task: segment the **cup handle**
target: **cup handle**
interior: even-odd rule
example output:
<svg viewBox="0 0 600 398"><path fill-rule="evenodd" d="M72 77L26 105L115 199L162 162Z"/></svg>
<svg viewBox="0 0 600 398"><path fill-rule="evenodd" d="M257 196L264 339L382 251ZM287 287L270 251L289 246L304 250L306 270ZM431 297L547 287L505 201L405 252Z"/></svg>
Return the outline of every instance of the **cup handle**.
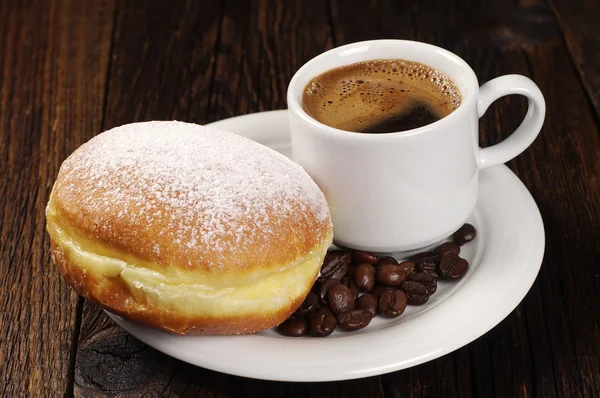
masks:
<svg viewBox="0 0 600 398"><path fill-rule="evenodd" d="M517 94L527 97L528 101L528 111L520 126L506 139L499 143L479 150L479 168L485 168L507 162L521 153L530 146L539 133L543 124L545 115L545 100L537 85L527 77L519 75L506 75L494 79L481 86L477 102L478 117L482 117L492 102L506 95Z"/></svg>

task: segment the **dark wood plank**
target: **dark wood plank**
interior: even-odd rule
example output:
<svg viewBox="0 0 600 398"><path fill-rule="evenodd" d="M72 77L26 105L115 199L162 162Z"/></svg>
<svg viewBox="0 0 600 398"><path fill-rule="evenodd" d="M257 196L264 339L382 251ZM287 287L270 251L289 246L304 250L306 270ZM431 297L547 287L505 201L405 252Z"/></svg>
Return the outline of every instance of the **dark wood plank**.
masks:
<svg viewBox="0 0 600 398"><path fill-rule="evenodd" d="M333 20L338 43L387 37L414 39L439 45L457 53L470 63L482 82L505 73L519 73L533 78L540 86L548 102L548 118L541 136L527 152L509 164L533 193L546 224L548 247L545 261L537 282L518 309L493 330L465 348L445 357L409 370L394 373L383 377L384 390L388 396L498 396L596 396L599 388L598 334L599 318L597 314L598 282L590 275L598 275L599 267L593 259L595 237L600 233L597 224L600 203L596 175L598 171L598 129L580 83L563 44L552 12L546 5L533 1L523 6L497 1L480 4L453 2L395 2L382 0L369 2L333 1ZM525 112L525 102L517 97L497 101L481 121L481 146L497 143L517 127Z"/></svg>
<svg viewBox="0 0 600 398"><path fill-rule="evenodd" d="M208 122L222 119L242 114L252 113L258 111L258 100L260 64L261 53L259 40L257 40L257 16L258 4L254 2L241 2L235 3L227 2L223 11L219 42L217 49L215 73L213 77L213 86L207 116L202 112L192 113L191 118L199 122Z"/></svg>
<svg viewBox="0 0 600 398"><path fill-rule="evenodd" d="M201 2L181 0L172 3L158 2L127 3L119 4L117 11L109 77L104 130L123 124L147 120L187 120L193 109L202 109L205 113L209 99L221 10L221 1L210 2L207 6Z"/></svg>
<svg viewBox="0 0 600 398"><path fill-rule="evenodd" d="M576 71L569 59L566 49L562 45L545 58L540 52L533 52L529 55L533 72L549 100L546 127L546 133L540 141L541 149L533 154L538 170L533 173L524 171L532 165L521 164L519 168L533 192L543 213L547 233L546 264L539 278L542 309L544 313L549 342L549 349L555 373L558 396L600 396L600 358L597 354L600 347L600 324L599 283L600 267L595 259L596 246L594 242L599 236L598 220L600 215L600 185L596 177L600 165L597 153L600 143L599 128L594 122L593 111L581 86L577 86ZM539 309L526 307L527 313L535 314ZM531 336L532 341L537 338L537 329ZM559 80L555 76L565 76Z"/></svg>
<svg viewBox="0 0 600 398"><path fill-rule="evenodd" d="M80 340L75 377L75 396L86 397L106 396L141 397L147 396L200 397L235 397L236 385L230 381L233 377L186 364L169 357L155 350L134 338L115 324L93 304L87 302L85 311L86 317Z"/></svg>
<svg viewBox="0 0 600 398"><path fill-rule="evenodd" d="M218 120L240 114L246 114L266 110L281 109L286 107L287 84L295 72L302 64L322 52L332 47L332 38L329 25L327 5L321 1L293 2L284 2L261 0L248 2L227 3L223 18L223 23L218 51L214 87L208 121Z"/></svg>
<svg viewBox="0 0 600 398"><path fill-rule="evenodd" d="M593 1L549 0L562 30L568 47L583 82L585 88L595 108L596 117L600 119L600 76L598 72L600 68L600 27L598 23L600 16L600 3Z"/></svg>
<svg viewBox="0 0 600 398"><path fill-rule="evenodd" d="M48 238L45 232L44 211L53 182L62 161L68 154L100 130L113 12L113 1L83 2L67 0L42 1L3 2L0 8L0 50L3 59L0 68L0 216L0 347L0 395L6 397L37 396L62 396L70 393L72 380L73 343L76 339L78 318L77 309L78 298L62 280L50 260Z"/></svg>

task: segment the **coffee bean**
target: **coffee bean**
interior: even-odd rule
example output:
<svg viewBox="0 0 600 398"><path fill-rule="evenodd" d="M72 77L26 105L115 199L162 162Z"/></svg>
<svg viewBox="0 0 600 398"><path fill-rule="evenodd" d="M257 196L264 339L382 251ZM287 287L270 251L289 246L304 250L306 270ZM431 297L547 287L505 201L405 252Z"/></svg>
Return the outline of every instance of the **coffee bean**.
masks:
<svg viewBox="0 0 600 398"><path fill-rule="evenodd" d="M316 311L320 307L318 298L317 294L311 291L306 298L299 308L295 311L294 315L298 317L305 318Z"/></svg>
<svg viewBox="0 0 600 398"><path fill-rule="evenodd" d="M317 285L316 293L319 299L319 303L326 305L327 303L327 292L330 287L340 282L337 281L332 279L328 279Z"/></svg>
<svg viewBox="0 0 600 398"><path fill-rule="evenodd" d="M474 226L466 222L459 230L454 233L453 238L456 243L461 246L468 242L472 241L476 236L476 230Z"/></svg>
<svg viewBox="0 0 600 398"><path fill-rule="evenodd" d="M325 258L324 262L331 261L335 259L337 259L342 262L347 264L351 262L352 258L352 254L353 253L348 250L333 250L327 252Z"/></svg>
<svg viewBox="0 0 600 398"><path fill-rule="evenodd" d="M398 316L402 314L406 308L407 304L407 297L403 291L397 289L395 290L386 290L381 296L379 300L378 306L378 310L380 314L386 317L393 318Z"/></svg>
<svg viewBox="0 0 600 398"><path fill-rule="evenodd" d="M351 260L351 255L348 251L335 250L327 253L324 260L321 270L320 276L317 278L317 282L321 282L327 279L332 279L339 280L346 275L347 269L349 264Z"/></svg>
<svg viewBox="0 0 600 398"><path fill-rule="evenodd" d="M414 273L416 274L409 275L407 279L409 281L417 282L425 286L428 295L434 294L437 289L437 278L430 274L424 273Z"/></svg>
<svg viewBox="0 0 600 398"><path fill-rule="evenodd" d="M353 331L361 329L367 326L370 322L372 318L371 313L367 310L363 310L357 309L341 313L337 317L337 321L339 326L343 329L349 331Z"/></svg>
<svg viewBox="0 0 600 398"><path fill-rule="evenodd" d="M345 263L341 264L334 272L333 271L329 277L329 279L339 280L345 276L346 275L349 264Z"/></svg>
<svg viewBox="0 0 600 398"><path fill-rule="evenodd" d="M448 271L456 261L460 258L458 254L451 252L449 252L442 256L438 269L440 276L445 277Z"/></svg>
<svg viewBox="0 0 600 398"><path fill-rule="evenodd" d="M409 261L404 261L399 264L400 269L406 273L407 275L411 274L415 272L416 264L414 261L408 260Z"/></svg>
<svg viewBox="0 0 600 398"><path fill-rule="evenodd" d="M372 264L368 263L362 263L357 266L356 271L354 278L354 282L359 289L364 292L371 292L375 286L375 279L376 269Z"/></svg>
<svg viewBox="0 0 600 398"><path fill-rule="evenodd" d="M463 258L460 258L446 275L445 277L447 280L454 281L460 279L465 275L468 270L469 266L469 264L467 260Z"/></svg>
<svg viewBox="0 0 600 398"><path fill-rule="evenodd" d="M455 242L445 242L438 246L434 249L434 253L438 254L440 257L442 256L448 252L452 252L458 255L460 254L460 246Z"/></svg>
<svg viewBox="0 0 600 398"><path fill-rule="evenodd" d="M352 293L354 299L356 300L358 297L360 293L360 291L354 282L354 279L350 277L346 276L340 280L340 282L348 287Z"/></svg>
<svg viewBox="0 0 600 398"><path fill-rule="evenodd" d="M308 320L308 331L311 336L320 337L324 337L329 335L335 330L336 326L336 319L330 310L326 307L322 307L314 313Z"/></svg>
<svg viewBox="0 0 600 398"><path fill-rule="evenodd" d="M356 309L365 310L369 311L374 318L377 314L378 304L378 297L370 293L366 293L358 298L356 301Z"/></svg>
<svg viewBox="0 0 600 398"><path fill-rule="evenodd" d="M467 272L469 265L466 259L461 258L453 253L446 253L442 258L439 268L439 272L441 277L448 280L457 280L461 278Z"/></svg>
<svg viewBox="0 0 600 398"><path fill-rule="evenodd" d="M381 257L379 261L378 265L380 264L387 263L398 264L398 262L394 257L388 256L384 256L386 257Z"/></svg>
<svg viewBox="0 0 600 398"><path fill-rule="evenodd" d="M460 279L467 272L469 265L465 259L459 257L461 245L473 239L476 233L472 225L466 223L454 236L455 242L444 242L431 251L418 253L412 256L410 260L399 262L391 256L380 257L371 253L359 251L336 250L327 253L318 279L300 307L294 312L293 316L278 326L278 330L282 335L295 337L307 334L320 337L329 336L338 325L345 330L351 331L365 328L377 314L392 318L401 315L405 310L407 305L421 305L426 303L431 295L437 291L437 276L450 280ZM360 291L367 292L360 297Z"/></svg>
<svg viewBox="0 0 600 398"><path fill-rule="evenodd" d="M392 287L385 286L383 285L377 284L371 293L377 297L380 297L384 292L389 290L392 291L396 290L396 288Z"/></svg>
<svg viewBox="0 0 600 398"><path fill-rule="evenodd" d="M355 251L353 254L353 259L356 264L367 263L372 265L376 265L379 261L379 257L378 256L374 254L361 251Z"/></svg>
<svg viewBox="0 0 600 398"><path fill-rule="evenodd" d="M389 286L401 286L399 285L407 279L407 275L402 269L399 265L391 263L381 263L381 262L377 265L376 274L376 278L378 282L384 285Z"/></svg>
<svg viewBox="0 0 600 398"><path fill-rule="evenodd" d="M328 289L327 295L327 299L330 309L335 316L343 312L352 311L355 307L355 301L351 291L347 286L340 283L337 283Z"/></svg>
<svg viewBox="0 0 600 398"><path fill-rule="evenodd" d="M419 253L410 258L415 262L415 268L416 272L425 272L437 276L437 268L440 260L440 256L433 252L425 252Z"/></svg>
<svg viewBox="0 0 600 398"><path fill-rule="evenodd" d="M278 326L277 331L281 334L285 336L293 337L297 337L301 336L305 334L307 330L307 324L303 319L291 318L288 319Z"/></svg>
<svg viewBox="0 0 600 398"><path fill-rule="evenodd" d="M426 288L423 284L417 282L411 281L406 281L401 285L401 289L406 293L408 304L413 305L422 305L426 303L429 299L429 295Z"/></svg>

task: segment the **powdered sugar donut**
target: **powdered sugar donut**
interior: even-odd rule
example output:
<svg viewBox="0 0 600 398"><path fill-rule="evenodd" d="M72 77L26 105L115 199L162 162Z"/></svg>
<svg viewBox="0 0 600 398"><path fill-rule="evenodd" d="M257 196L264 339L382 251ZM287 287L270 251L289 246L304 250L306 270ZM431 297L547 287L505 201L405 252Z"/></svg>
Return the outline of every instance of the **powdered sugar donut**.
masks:
<svg viewBox="0 0 600 398"><path fill-rule="evenodd" d="M302 168L275 151L240 136L189 123L156 121L124 125L100 134L79 148L62 164L46 210L47 228L51 238L52 257L60 272L79 294L128 319L181 334L230 334L249 333L279 324L299 306L312 286L332 237L330 216L323 193Z"/></svg>

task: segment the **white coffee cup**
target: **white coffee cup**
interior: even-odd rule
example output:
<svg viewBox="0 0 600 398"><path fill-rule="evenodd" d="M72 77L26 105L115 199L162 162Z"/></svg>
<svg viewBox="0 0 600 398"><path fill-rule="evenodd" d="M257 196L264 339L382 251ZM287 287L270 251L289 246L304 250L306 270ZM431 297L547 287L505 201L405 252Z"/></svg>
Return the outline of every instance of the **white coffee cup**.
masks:
<svg viewBox="0 0 600 398"><path fill-rule="evenodd" d="M545 101L538 87L529 79L520 75L507 75L494 79L479 87L476 75L466 62L456 55L439 47L419 42L399 40L375 40L355 43L332 49L312 59L299 69L290 82L287 97L289 110L293 159L305 168L324 192L330 207L334 229L334 241L341 246L378 252L406 251L431 245L454 233L466 220L474 208L478 194L478 170L508 161L523 152L535 139L544 123ZM462 104L448 116L424 127L396 133L374 134L348 132L324 125L307 114L302 107L302 91L312 78L334 68L358 62L378 59L400 59L422 63L443 73L454 81L462 95ZM512 135L500 143L483 149L479 148L478 120L494 100L510 94L519 94L528 97L529 107L525 119Z"/></svg>

